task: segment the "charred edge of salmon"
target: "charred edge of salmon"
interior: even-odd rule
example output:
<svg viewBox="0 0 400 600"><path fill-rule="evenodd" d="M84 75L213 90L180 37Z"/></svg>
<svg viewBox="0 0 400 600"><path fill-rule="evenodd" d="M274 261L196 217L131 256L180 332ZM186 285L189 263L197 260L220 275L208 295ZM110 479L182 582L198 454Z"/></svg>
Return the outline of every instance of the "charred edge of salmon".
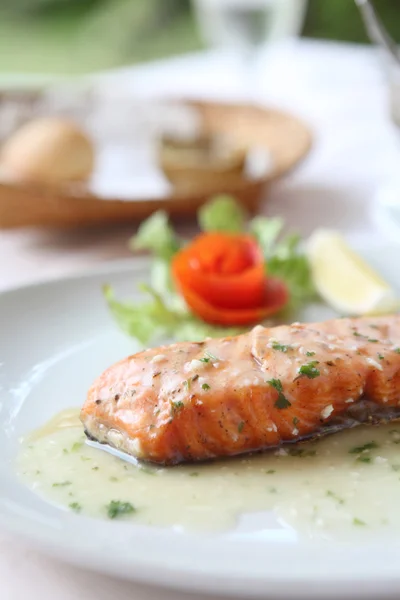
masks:
<svg viewBox="0 0 400 600"><path fill-rule="evenodd" d="M312 433L294 440L286 441L277 446L247 450L246 453L258 453L270 450L291 446L295 444L316 441L321 438L341 431L363 425L380 425L400 420L400 407L383 407L365 398L359 402L351 406L341 415L336 416ZM106 426L89 417L86 421L84 433L89 440L110 446L121 452L147 462L154 463L142 450L140 440L136 438L131 438L127 434L116 429L107 429ZM172 466L182 462L179 458L173 461L155 463L167 466ZM214 456L208 460L218 459L235 458L231 456ZM207 462L207 460L199 461L184 461L187 462ZM90 426L90 432L86 427Z"/></svg>

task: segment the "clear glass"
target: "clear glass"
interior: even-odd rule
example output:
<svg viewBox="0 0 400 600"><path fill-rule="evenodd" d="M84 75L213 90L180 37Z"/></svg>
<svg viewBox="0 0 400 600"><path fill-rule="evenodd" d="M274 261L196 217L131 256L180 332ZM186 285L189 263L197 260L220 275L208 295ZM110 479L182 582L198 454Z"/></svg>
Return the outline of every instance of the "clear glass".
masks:
<svg viewBox="0 0 400 600"><path fill-rule="evenodd" d="M218 47L231 47L237 49L246 49L257 48L261 45L286 37L298 35L302 29L308 0L193 0L196 9L202 33L206 43Z"/></svg>
<svg viewBox="0 0 400 600"><path fill-rule="evenodd" d="M400 50L397 40L392 39L386 29L385 24L381 21L377 4L369 0L355 0L365 25L366 30L372 41L381 49L389 86L390 116L395 125L400 129ZM391 178L378 191L373 211L375 222L383 227L385 233L393 234L398 241L400 233L400 171L396 160Z"/></svg>
<svg viewBox="0 0 400 600"><path fill-rule="evenodd" d="M255 94L256 76L256 59L260 48L277 41L299 35L303 27L307 6L307 0L193 0L195 9L203 39L209 46L233 51L242 61L244 68L243 83L251 96Z"/></svg>

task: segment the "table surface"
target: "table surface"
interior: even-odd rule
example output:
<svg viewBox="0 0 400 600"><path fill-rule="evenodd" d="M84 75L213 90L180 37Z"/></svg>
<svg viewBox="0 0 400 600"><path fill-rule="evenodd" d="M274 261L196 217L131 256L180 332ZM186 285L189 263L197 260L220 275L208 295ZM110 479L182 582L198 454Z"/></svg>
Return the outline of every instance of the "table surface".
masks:
<svg viewBox="0 0 400 600"><path fill-rule="evenodd" d="M351 238L379 237L387 233L375 222L373 209L375 193L381 185L396 174L400 151L396 132L390 121L385 73L374 50L368 47L301 40L280 46L261 57L257 66L257 88L254 93L258 101L289 110L308 121L315 134L315 146L309 157L297 171L273 186L261 210L268 215L282 214L288 226L307 236L316 226L334 227L341 230ZM98 230L71 232L48 230L13 230L0 233L0 290L40 279L57 277L107 261L128 257L127 240L133 232L131 225ZM0 535L0 565L1 597L5 600L26 600L28 589L30 600L41 600L52 597L62 600L155 599L178 600L187 596L122 582L78 570L61 564L41 555L9 536ZM210 52L119 71L104 77L112 79L113 85L131 89L140 96L182 95L225 100L244 99L243 82L237 62L230 56Z"/></svg>

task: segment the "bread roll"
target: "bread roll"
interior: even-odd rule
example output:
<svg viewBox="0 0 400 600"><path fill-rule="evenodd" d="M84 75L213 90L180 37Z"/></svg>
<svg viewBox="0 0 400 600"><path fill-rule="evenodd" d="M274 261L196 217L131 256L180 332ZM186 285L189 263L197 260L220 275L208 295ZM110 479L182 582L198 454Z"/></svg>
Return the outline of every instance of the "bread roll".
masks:
<svg viewBox="0 0 400 600"><path fill-rule="evenodd" d="M70 181L78 181L87 179L93 170L94 162L94 149L92 143L81 129L73 122L63 118L52 117L36 119L24 125L9 138L4 145L0 154L1 171L13 178L32 182L54 184Z"/></svg>

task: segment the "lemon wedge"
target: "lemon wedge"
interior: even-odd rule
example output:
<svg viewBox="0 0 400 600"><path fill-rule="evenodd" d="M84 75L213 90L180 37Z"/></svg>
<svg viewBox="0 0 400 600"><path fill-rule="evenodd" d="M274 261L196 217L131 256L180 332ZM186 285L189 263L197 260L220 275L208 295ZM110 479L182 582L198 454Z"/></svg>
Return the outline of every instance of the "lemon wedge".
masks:
<svg viewBox="0 0 400 600"><path fill-rule="evenodd" d="M393 290L365 261L350 248L344 238L338 233L333 231L320 229L315 231L309 239L307 246L307 254L309 259L315 285L322 298L339 313L351 316L388 314L397 311L400 307L400 302Z"/></svg>

